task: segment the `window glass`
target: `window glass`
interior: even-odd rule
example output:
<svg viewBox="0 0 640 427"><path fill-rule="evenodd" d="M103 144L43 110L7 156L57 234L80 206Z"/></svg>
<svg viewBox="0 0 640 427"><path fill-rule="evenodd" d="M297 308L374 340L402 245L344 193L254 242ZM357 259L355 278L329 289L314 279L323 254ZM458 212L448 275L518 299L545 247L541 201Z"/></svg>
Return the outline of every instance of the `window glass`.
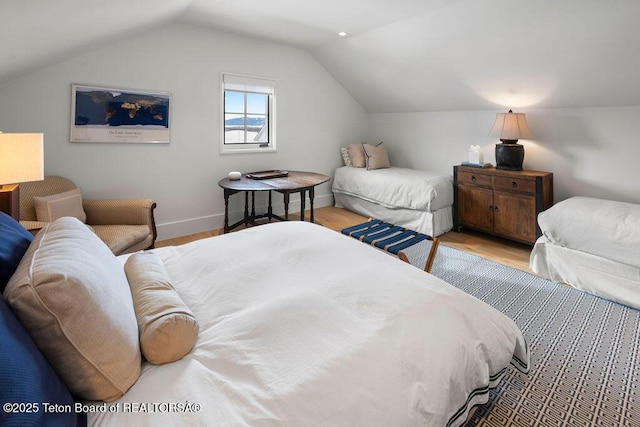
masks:
<svg viewBox="0 0 640 427"><path fill-rule="evenodd" d="M247 96L247 112L249 113L266 114L268 99L268 95L264 94L249 93Z"/></svg>
<svg viewBox="0 0 640 427"><path fill-rule="evenodd" d="M221 147L221 152L239 152L247 150L275 149L275 142L273 121L275 100L275 82L227 74L223 74L222 78L223 100L223 135Z"/></svg>
<svg viewBox="0 0 640 427"><path fill-rule="evenodd" d="M229 91L225 91L225 112L231 112L244 113L244 94L241 92Z"/></svg>

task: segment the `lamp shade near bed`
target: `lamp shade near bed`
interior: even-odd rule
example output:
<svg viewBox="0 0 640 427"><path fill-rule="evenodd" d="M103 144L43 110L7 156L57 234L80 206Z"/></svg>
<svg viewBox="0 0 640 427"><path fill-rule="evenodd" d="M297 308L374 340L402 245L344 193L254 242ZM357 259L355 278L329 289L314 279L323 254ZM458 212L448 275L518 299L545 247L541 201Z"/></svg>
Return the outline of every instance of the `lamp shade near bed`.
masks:
<svg viewBox="0 0 640 427"><path fill-rule="evenodd" d="M43 150L43 133L24 133L18 134L0 133L0 210L17 219L19 218L19 189L17 183L44 179Z"/></svg>
<svg viewBox="0 0 640 427"><path fill-rule="evenodd" d="M520 139L526 139L531 138L531 134L527 124L525 113L515 113L511 110L507 113L498 113L492 128L489 133L489 136L497 137L503 142L495 145L496 169L513 170L522 170L522 166L524 157L524 147L516 142Z"/></svg>

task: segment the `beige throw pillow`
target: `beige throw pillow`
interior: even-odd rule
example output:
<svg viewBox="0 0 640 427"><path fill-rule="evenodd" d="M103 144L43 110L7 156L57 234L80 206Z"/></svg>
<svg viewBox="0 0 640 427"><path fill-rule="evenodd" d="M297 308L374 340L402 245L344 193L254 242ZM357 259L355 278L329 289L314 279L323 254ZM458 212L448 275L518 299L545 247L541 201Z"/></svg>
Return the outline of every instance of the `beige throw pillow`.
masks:
<svg viewBox="0 0 640 427"><path fill-rule="evenodd" d="M36 212L37 221L46 222L52 222L58 218L67 217L75 217L84 223L86 220L86 215L83 209L81 194L78 188L65 192L43 197L33 197L34 204Z"/></svg>
<svg viewBox="0 0 640 427"><path fill-rule="evenodd" d="M182 358L192 350L196 342L199 330L199 325L188 306L184 303L171 284L171 280L162 261L156 254L141 252L131 255L128 259L124 267L131 289L139 330L141 350L144 356L150 363L161 364L173 362Z"/></svg>
<svg viewBox="0 0 640 427"><path fill-rule="evenodd" d="M48 224L37 234L4 291L4 296L41 351L74 395L82 399L112 401L123 395L136 381L140 373L141 359L137 326L131 294L122 265L104 243L76 218L65 217Z"/></svg>
<svg viewBox="0 0 640 427"><path fill-rule="evenodd" d="M366 167L366 160L364 150L361 144L348 144L347 149L352 166L358 168L362 168Z"/></svg>
<svg viewBox="0 0 640 427"><path fill-rule="evenodd" d="M365 143L362 144L366 157L366 164L367 170L372 170L385 168L389 168L391 167L386 148L383 142L381 142L375 146L371 144Z"/></svg>

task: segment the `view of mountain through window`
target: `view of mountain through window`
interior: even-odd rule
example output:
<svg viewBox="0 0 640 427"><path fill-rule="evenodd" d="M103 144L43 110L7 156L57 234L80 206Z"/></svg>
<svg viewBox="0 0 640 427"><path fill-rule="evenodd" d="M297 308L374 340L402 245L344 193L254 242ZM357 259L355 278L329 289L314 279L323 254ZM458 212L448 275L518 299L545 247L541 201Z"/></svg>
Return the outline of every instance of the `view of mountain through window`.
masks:
<svg viewBox="0 0 640 427"><path fill-rule="evenodd" d="M275 150L274 124L275 81L246 76L227 74L222 74L223 104L223 119L222 152L242 152L268 149Z"/></svg>
<svg viewBox="0 0 640 427"><path fill-rule="evenodd" d="M268 94L254 93L231 91L225 91L225 144L248 143L268 143Z"/></svg>

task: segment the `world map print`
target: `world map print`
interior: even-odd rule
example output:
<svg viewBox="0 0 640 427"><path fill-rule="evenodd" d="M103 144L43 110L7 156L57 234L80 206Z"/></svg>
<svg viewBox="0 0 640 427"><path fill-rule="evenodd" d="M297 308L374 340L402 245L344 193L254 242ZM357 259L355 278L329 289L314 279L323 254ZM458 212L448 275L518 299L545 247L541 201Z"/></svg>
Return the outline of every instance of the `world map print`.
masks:
<svg viewBox="0 0 640 427"><path fill-rule="evenodd" d="M86 88L77 88L75 94L75 113L74 122L75 126L111 126L115 127L124 126L157 126L165 128L169 128L169 96L144 94L132 92L124 92Z"/></svg>

